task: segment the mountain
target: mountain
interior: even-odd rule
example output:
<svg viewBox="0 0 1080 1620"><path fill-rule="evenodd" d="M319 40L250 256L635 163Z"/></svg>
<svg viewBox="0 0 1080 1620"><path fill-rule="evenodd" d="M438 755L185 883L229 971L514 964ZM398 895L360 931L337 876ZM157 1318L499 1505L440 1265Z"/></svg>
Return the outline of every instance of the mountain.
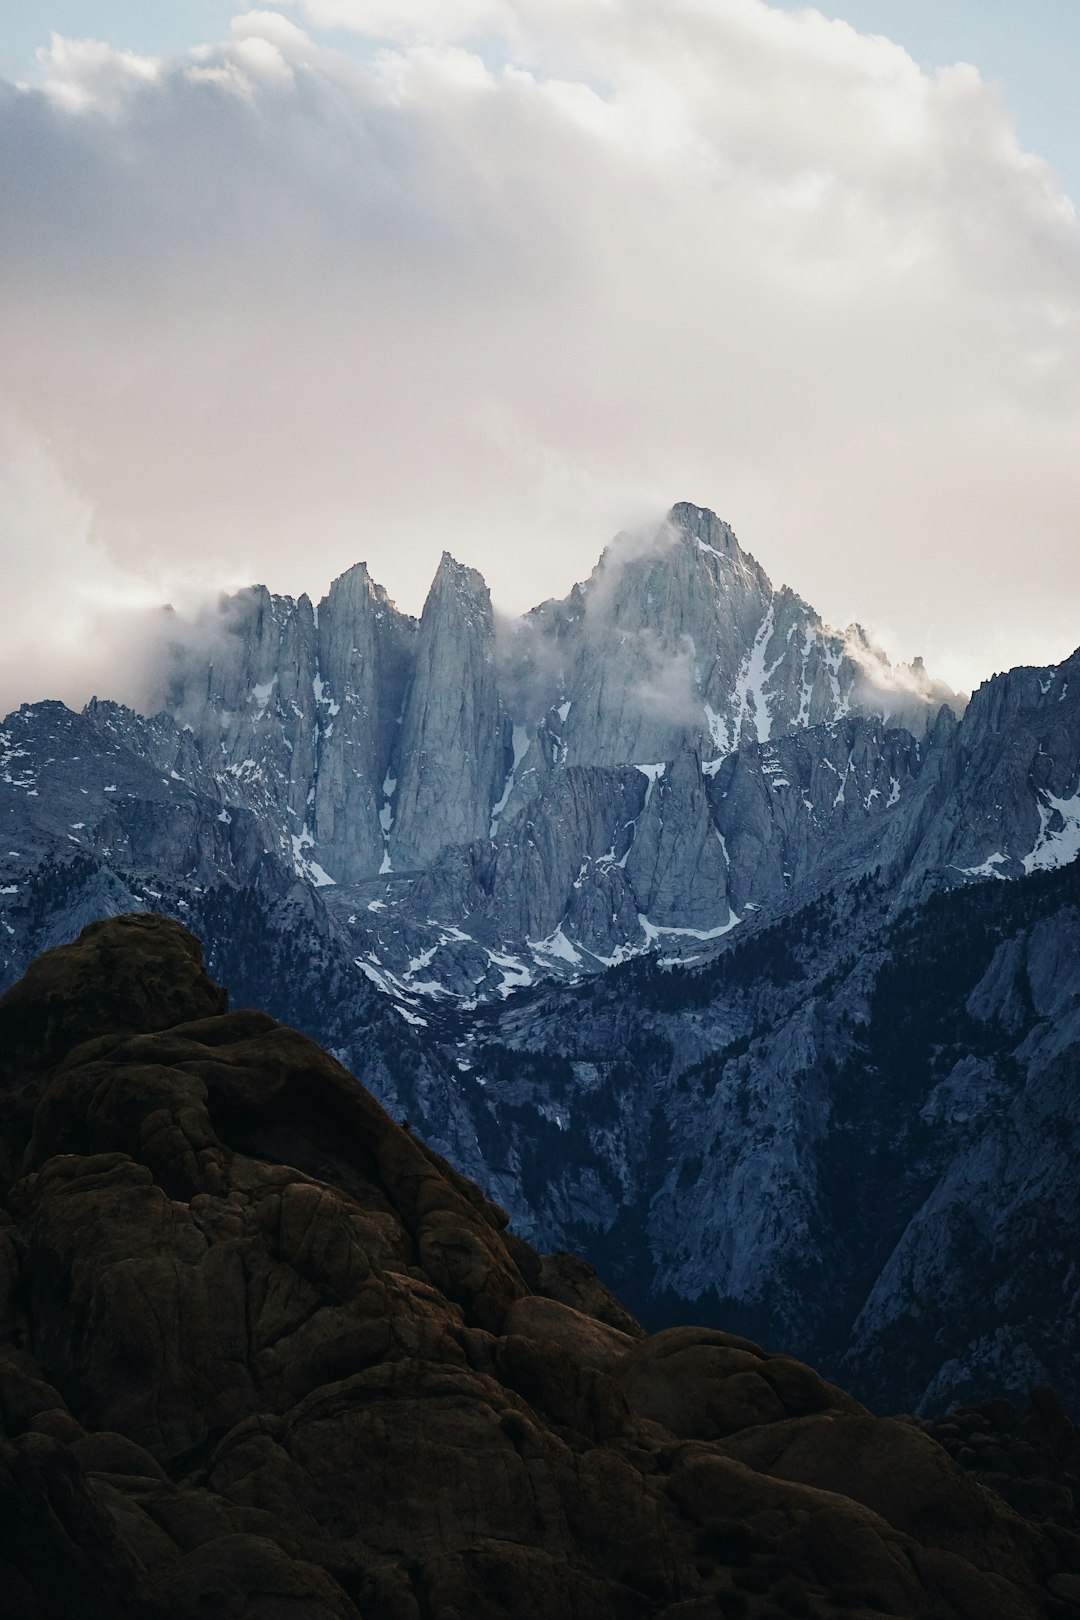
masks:
<svg viewBox="0 0 1080 1620"><path fill-rule="evenodd" d="M1061 1514L1046 1516L1054 1484L1032 1474L1076 1450L1076 1434L1043 1391L1024 1420L1010 1408L952 1414L935 1440L915 1419L878 1418L804 1364L729 1333L684 1326L648 1335L584 1262L531 1249L478 1189L392 1118L326 1051L261 1012L229 1009L189 933L165 918L144 914L103 921L37 961L0 1003L0 1580L9 1620L380 1620L576 1616L581 1620L917 1614L949 1619L1066 1620L1080 1594L1080 1540ZM1025 1518L950 1456L946 1446L974 1460L1025 1458L1031 1514Z"/></svg>
<svg viewBox="0 0 1080 1620"><path fill-rule="evenodd" d="M495 618L481 576L445 557L420 622L401 616L359 565L317 607L252 590L233 598L194 636L169 630L163 709L149 718L102 700L77 715L57 704L28 705L4 721L0 747L0 984L95 918L142 909L170 913L200 934L212 969L241 999L307 1031L510 1212L517 1232L546 1249L575 1248L597 1263L650 1325L696 1316L729 1330L782 1341L878 1406L924 1410L1049 1382L1080 1413L1077 1270L1080 1127L1076 1114L1080 795L1080 653L1055 668L1013 670L984 683L965 706L916 665L896 671L854 630L836 636L791 591L777 590L713 514L679 505L655 535L620 537L585 584L508 626Z"/></svg>
<svg viewBox="0 0 1080 1620"><path fill-rule="evenodd" d="M237 881L286 893L293 878L317 888L381 986L436 985L454 997L489 996L541 974L594 971L663 939L677 952L718 937L798 877L789 851L758 863L751 852L763 834L761 792L729 777L744 749L759 782L784 783L769 749L813 730L826 752L812 790L789 808L808 865L834 828L884 808L911 776L911 742L886 745L862 811L827 776L863 748L860 718L921 738L946 702L959 714L963 702L916 664L894 669L857 626L836 634L790 589L777 589L714 514L682 503L653 534L619 536L585 583L511 624L497 623L482 576L444 556L419 623L398 612L361 563L340 577L317 608L254 587L222 601L217 612L184 636L163 620L159 711L150 719L95 701L77 734L62 713L37 704L5 721L3 779L16 871L71 844L158 876ZM751 858L730 858L728 837ZM805 809L820 821L804 831Z"/></svg>

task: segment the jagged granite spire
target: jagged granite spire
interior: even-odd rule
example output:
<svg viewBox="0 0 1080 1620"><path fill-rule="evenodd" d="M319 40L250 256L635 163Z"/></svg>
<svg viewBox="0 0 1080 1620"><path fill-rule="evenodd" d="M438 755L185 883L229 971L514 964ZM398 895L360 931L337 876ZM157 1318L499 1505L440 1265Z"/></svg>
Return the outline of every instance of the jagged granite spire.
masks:
<svg viewBox="0 0 1080 1620"><path fill-rule="evenodd" d="M441 848L486 836L507 769L510 728L499 701L494 660L494 625L489 591L479 571L460 565L445 551L420 619L413 673L402 719L390 850L394 867L411 869L427 865Z"/></svg>
<svg viewBox="0 0 1080 1620"><path fill-rule="evenodd" d="M318 718L319 752L311 829L322 866L340 882L377 873L385 858L385 841L380 820L385 804L417 633L416 621L398 612L382 586L373 582L364 562L335 579L318 612L319 672L314 684Z"/></svg>

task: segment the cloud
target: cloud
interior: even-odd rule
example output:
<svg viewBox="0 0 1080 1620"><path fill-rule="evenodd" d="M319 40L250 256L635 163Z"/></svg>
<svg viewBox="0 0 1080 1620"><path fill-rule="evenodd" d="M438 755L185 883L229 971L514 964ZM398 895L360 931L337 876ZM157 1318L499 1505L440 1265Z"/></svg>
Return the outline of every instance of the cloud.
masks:
<svg viewBox="0 0 1080 1620"><path fill-rule="evenodd" d="M505 35L517 32L516 16L520 8L510 0L294 0L296 6L311 24L324 29L345 29L380 39L448 41L471 38L487 33Z"/></svg>
<svg viewBox="0 0 1080 1620"><path fill-rule="evenodd" d="M646 717L674 728L688 729L701 726L702 706L698 685L699 675L695 648L689 636L680 637L680 644L673 650L647 631L637 634L636 658L639 664L644 664L646 672L631 688L630 695Z"/></svg>
<svg viewBox="0 0 1080 1620"><path fill-rule="evenodd" d="M755 0L474 0L444 5L308 0L289 12L246 11L226 39L165 60L54 38L34 90L0 85L0 289L7 403L95 517L92 558L102 573L228 575L315 595L359 556L407 607L417 610L444 546L485 571L497 602L515 612L581 578L614 530L682 498L717 507L777 580L788 580L832 622L888 621L904 658L919 651L965 686L987 672L989 624L1003 645L995 664L1070 651L1080 584L1080 228L1045 164L1018 149L1006 108L970 67L927 75L899 48L808 12L781 13ZM351 57L320 42L318 28L354 28L364 47Z"/></svg>
<svg viewBox="0 0 1080 1620"><path fill-rule="evenodd" d="M609 628L613 607L618 594L623 573L630 565L645 559L660 558L679 542L680 533L661 512L654 512L619 532L605 548L588 581L585 611L595 633L601 634Z"/></svg>
<svg viewBox="0 0 1080 1620"><path fill-rule="evenodd" d="M150 708L161 695L169 659L168 639L208 654L213 615L206 611L210 588L204 579L185 578L179 568L142 577L110 558L96 539L94 511L83 495L69 485L45 445L8 413L0 412L0 531L4 536L4 591L7 608L0 646L0 719L23 702L55 697L79 708L93 695L110 696L139 708ZM165 618L162 605L170 599L181 609Z"/></svg>

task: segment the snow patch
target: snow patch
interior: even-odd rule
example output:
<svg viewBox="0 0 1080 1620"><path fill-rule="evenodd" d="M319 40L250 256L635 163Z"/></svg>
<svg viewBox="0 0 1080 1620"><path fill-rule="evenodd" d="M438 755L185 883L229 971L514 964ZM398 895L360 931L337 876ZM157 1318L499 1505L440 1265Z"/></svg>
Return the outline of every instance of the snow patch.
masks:
<svg viewBox="0 0 1080 1620"><path fill-rule="evenodd" d="M1046 791L1041 794L1039 803L1040 827L1033 849L1022 861L1027 875L1036 870L1048 870L1060 868L1070 864L1080 856L1080 788L1070 799L1061 799ZM1055 817L1060 824L1054 828Z"/></svg>
<svg viewBox="0 0 1080 1620"><path fill-rule="evenodd" d="M566 938L561 923L553 933L543 940L527 942L531 950L560 959L575 967L579 967L582 962L581 954L573 944Z"/></svg>
<svg viewBox="0 0 1080 1620"><path fill-rule="evenodd" d="M305 879L315 887L334 886L336 882L319 864L305 855L304 850L314 847L315 841L305 822L300 835L291 835L294 869L298 876Z"/></svg>
<svg viewBox="0 0 1080 1620"><path fill-rule="evenodd" d="M529 739L527 728L522 725L514 724L512 734L512 762L506 778L500 800L492 807L488 838L494 840L497 835L500 817L507 804L515 782L518 770L528 751ZM571 704L566 703L558 711L564 721Z"/></svg>
<svg viewBox="0 0 1080 1620"><path fill-rule="evenodd" d="M765 684L779 666L787 649L787 642L780 655L770 667L766 665L767 650L775 632L774 604L770 602L751 649L740 670L735 691L736 709L734 725L735 733L731 746L737 746L742 734L744 722L751 721L758 742L768 742L771 734L772 720L765 693Z"/></svg>
<svg viewBox="0 0 1080 1620"><path fill-rule="evenodd" d="M325 681L317 674L313 679L312 684L314 697L317 705L326 707L331 720L340 712L340 705L327 695ZM329 736L332 728L328 728L326 735Z"/></svg>
<svg viewBox="0 0 1080 1620"><path fill-rule="evenodd" d="M534 981L532 970L517 958L489 949L487 953L490 963L503 970L503 976L496 992L504 1000L517 989L531 986Z"/></svg>
<svg viewBox="0 0 1080 1620"><path fill-rule="evenodd" d="M438 942L416 957L411 958L405 971L406 977L410 977L419 971L428 967L432 961L438 949Z"/></svg>
<svg viewBox="0 0 1080 1620"><path fill-rule="evenodd" d="M666 774L666 762L652 764L638 764L634 767L647 777L648 784L645 798L642 808L642 812L648 807L655 784Z"/></svg>
<svg viewBox="0 0 1080 1620"><path fill-rule="evenodd" d="M999 864L1009 865L1009 857L1001 852L995 852L979 865L968 868L956 868L964 875L976 878L995 878L1005 881L1005 874L998 869Z"/></svg>
<svg viewBox="0 0 1080 1620"><path fill-rule="evenodd" d="M251 699L255 703L258 714L261 715L265 710L269 702L272 691L277 679L276 674L269 682L256 684L253 688L251 694Z"/></svg>
<svg viewBox="0 0 1080 1620"><path fill-rule="evenodd" d="M428 1027L428 1021L420 1015L414 1013L396 1001L395 1000L392 1004L396 1012L408 1023L415 1026Z"/></svg>
<svg viewBox="0 0 1080 1620"><path fill-rule="evenodd" d="M394 823L394 815L392 799L397 787L397 779L391 776L388 771L384 777L382 785L384 800L378 816L384 844L388 839ZM389 858L389 851L385 850L382 864L380 868L380 875L391 872L392 868Z"/></svg>
<svg viewBox="0 0 1080 1620"><path fill-rule="evenodd" d="M393 990L386 975L375 965L370 961L357 956L354 960L354 965L361 970L372 983L385 994L391 995Z"/></svg>
<svg viewBox="0 0 1080 1620"><path fill-rule="evenodd" d="M727 922L712 929L704 930L682 927L654 925L645 914L638 913L638 922L647 940L651 943L661 938L674 936L691 938L701 941L715 940L725 935L740 923L740 917L732 911Z"/></svg>
<svg viewBox="0 0 1080 1620"><path fill-rule="evenodd" d="M729 727L721 715L706 702L703 706L708 732L715 747L727 747Z"/></svg>

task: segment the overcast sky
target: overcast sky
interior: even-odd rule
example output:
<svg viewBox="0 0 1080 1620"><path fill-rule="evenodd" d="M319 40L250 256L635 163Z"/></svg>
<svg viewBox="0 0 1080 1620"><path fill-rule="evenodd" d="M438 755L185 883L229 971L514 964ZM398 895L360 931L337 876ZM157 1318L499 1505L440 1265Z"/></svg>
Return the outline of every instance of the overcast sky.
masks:
<svg viewBox="0 0 1080 1620"><path fill-rule="evenodd" d="M332 576L362 557L403 605L417 612L443 547L484 570L498 605L519 611L587 573L610 534L686 498L717 509L777 582L788 581L836 624L861 618L903 659L922 652L933 671L965 687L1009 664L1060 659L1080 643L1080 267L1074 98L1080 19L1073 1L902 6L858 0L814 12L752 0L308 0L255 11L224 3L0 3L0 322L0 537L6 610L0 650L0 706L52 694L80 701L124 666L138 604L258 579L281 591L322 593Z"/></svg>

